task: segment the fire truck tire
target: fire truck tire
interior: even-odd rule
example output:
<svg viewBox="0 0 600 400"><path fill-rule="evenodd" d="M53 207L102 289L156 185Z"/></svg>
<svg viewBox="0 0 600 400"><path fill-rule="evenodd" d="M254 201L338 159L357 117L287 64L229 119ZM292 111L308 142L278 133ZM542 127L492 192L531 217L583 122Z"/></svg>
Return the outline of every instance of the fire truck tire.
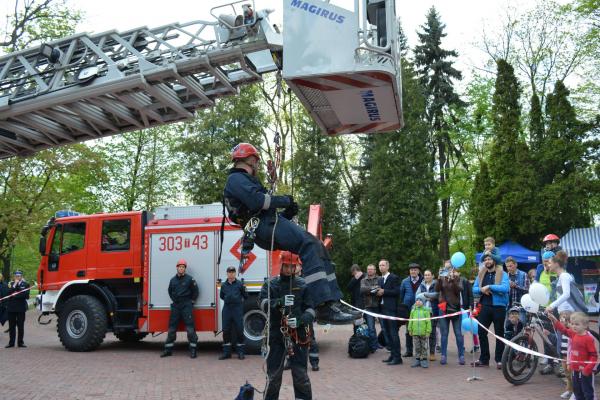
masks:
<svg viewBox="0 0 600 400"><path fill-rule="evenodd" d="M244 302L244 315L243 320L245 351L248 354L260 354L263 340L263 331L266 324L266 316L259 307L258 302L258 296L250 295L248 299Z"/></svg>
<svg viewBox="0 0 600 400"><path fill-rule="evenodd" d="M147 332L124 331L123 331L121 331L113 334L121 341L127 343L135 343L140 341L144 339L148 334Z"/></svg>
<svg viewBox="0 0 600 400"><path fill-rule="evenodd" d="M103 341L107 331L108 322L107 313L101 301L92 296L86 295L78 295L67 300L63 306L58 318L57 327L59 338L64 347L70 351L79 352L85 352L95 350Z"/></svg>

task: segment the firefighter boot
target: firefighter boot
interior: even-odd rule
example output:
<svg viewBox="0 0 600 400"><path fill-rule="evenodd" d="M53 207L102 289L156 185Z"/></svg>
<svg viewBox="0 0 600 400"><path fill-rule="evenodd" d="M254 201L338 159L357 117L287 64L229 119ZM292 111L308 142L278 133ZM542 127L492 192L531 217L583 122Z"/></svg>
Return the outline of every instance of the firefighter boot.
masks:
<svg viewBox="0 0 600 400"><path fill-rule="evenodd" d="M190 358L194 359L197 358L197 349L196 344L191 344L189 349L190 353Z"/></svg>
<svg viewBox="0 0 600 400"><path fill-rule="evenodd" d="M321 323L328 323L334 325L350 324L354 322L355 319L360 318L360 315L354 312L344 312L341 308L341 304L338 302L328 302L319 306L316 311L317 311L316 320Z"/></svg>
<svg viewBox="0 0 600 400"><path fill-rule="evenodd" d="M219 359L220 360L230 359L231 357L231 344L229 343L225 344L223 344L223 352Z"/></svg>
<svg viewBox="0 0 600 400"><path fill-rule="evenodd" d="M162 358L172 356L172 349L170 348L165 348L161 354L160 357Z"/></svg>
<svg viewBox="0 0 600 400"><path fill-rule="evenodd" d="M319 371L319 359L310 359L310 362L312 371Z"/></svg>
<svg viewBox="0 0 600 400"><path fill-rule="evenodd" d="M244 344L238 344L237 347L238 359L240 360L244 360L245 358Z"/></svg>

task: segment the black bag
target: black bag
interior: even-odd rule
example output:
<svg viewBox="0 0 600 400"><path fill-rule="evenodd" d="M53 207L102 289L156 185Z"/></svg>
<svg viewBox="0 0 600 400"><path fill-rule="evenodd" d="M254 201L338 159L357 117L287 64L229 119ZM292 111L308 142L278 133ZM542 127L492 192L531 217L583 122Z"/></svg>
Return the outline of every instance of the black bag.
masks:
<svg viewBox="0 0 600 400"><path fill-rule="evenodd" d="M252 385L247 382L246 383L246 384L240 387L240 389L239 393L235 399L236 400L252 400L254 399L254 395L255 389Z"/></svg>
<svg viewBox="0 0 600 400"><path fill-rule="evenodd" d="M350 337L348 345L348 353L351 358L366 358L370 353L370 349L368 339L364 336L355 334Z"/></svg>

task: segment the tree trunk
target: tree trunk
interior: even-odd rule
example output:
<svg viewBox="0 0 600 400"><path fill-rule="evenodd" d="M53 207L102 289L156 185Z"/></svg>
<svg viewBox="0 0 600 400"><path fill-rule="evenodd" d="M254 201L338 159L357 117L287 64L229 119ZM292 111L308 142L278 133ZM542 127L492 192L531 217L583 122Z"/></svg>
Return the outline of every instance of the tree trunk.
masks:
<svg viewBox="0 0 600 400"><path fill-rule="evenodd" d="M6 282L10 281L11 273L11 259L12 251L8 251L6 255L4 256L0 256L0 262L2 262L2 274L4 277L4 281Z"/></svg>

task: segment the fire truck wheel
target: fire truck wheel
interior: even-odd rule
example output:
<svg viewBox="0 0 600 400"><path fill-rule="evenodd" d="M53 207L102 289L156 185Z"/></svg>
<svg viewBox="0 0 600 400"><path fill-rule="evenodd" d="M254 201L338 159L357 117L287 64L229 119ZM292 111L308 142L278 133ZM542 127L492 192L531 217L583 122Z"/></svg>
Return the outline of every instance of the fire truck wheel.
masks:
<svg viewBox="0 0 600 400"><path fill-rule="evenodd" d="M138 342L144 339L148 334L147 332L124 331L122 331L114 333L117 338L121 341L127 343L133 343Z"/></svg>
<svg viewBox="0 0 600 400"><path fill-rule="evenodd" d="M59 315L57 325L58 335L63 346L70 351L79 352L83 352L95 350L103 341L107 330L108 321L106 311L101 301L92 296L86 295L77 295L66 301Z"/></svg>
<svg viewBox="0 0 600 400"><path fill-rule="evenodd" d="M266 315L259 309L257 296L250 296L244 303L244 314L243 321L245 350L247 354L260 354L263 340L263 331L266 324Z"/></svg>

